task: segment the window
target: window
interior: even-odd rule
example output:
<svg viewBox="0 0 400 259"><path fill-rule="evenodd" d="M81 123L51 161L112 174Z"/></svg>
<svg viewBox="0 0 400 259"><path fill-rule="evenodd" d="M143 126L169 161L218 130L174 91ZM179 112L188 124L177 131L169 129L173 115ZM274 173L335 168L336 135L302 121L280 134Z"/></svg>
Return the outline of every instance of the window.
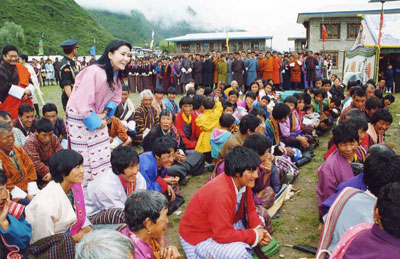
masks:
<svg viewBox="0 0 400 259"><path fill-rule="evenodd" d="M339 54L338 56L338 51L334 50L327 50L329 51L324 51L324 53L326 57L330 56L331 58L332 63L332 67L337 67L338 65L338 60Z"/></svg>
<svg viewBox="0 0 400 259"><path fill-rule="evenodd" d="M251 49L254 50L258 50L259 48L259 42L253 41L251 43Z"/></svg>
<svg viewBox="0 0 400 259"><path fill-rule="evenodd" d="M197 52L201 52L201 44L200 43L196 43L196 50Z"/></svg>
<svg viewBox="0 0 400 259"><path fill-rule="evenodd" d="M347 38L350 39L355 39L357 36L360 28L360 24L358 23L350 23L348 24L347 25Z"/></svg>
<svg viewBox="0 0 400 259"><path fill-rule="evenodd" d="M327 33L327 39L340 39L340 24L325 24L325 26ZM320 39L322 39L322 26L323 24L321 22L320 27Z"/></svg>
<svg viewBox="0 0 400 259"><path fill-rule="evenodd" d="M181 48L182 52L189 52L190 51L190 47L189 43L182 43Z"/></svg>
<svg viewBox="0 0 400 259"><path fill-rule="evenodd" d="M239 42L238 44L238 48L239 50L243 50L243 42Z"/></svg>
<svg viewBox="0 0 400 259"><path fill-rule="evenodd" d="M221 43L222 47L222 51L225 51L226 53L227 49L226 41L225 41Z"/></svg>
<svg viewBox="0 0 400 259"><path fill-rule="evenodd" d="M214 49L214 43L210 43L209 46L209 48L212 52Z"/></svg>

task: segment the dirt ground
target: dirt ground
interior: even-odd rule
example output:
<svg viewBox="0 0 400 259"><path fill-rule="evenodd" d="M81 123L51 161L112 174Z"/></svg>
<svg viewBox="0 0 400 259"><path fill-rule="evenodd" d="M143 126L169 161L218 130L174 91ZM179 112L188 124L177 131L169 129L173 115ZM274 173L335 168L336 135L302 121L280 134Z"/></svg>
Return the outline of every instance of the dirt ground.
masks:
<svg viewBox="0 0 400 259"><path fill-rule="evenodd" d="M284 246L284 244L318 246L320 232L318 216L316 192L317 180L317 168L323 163L323 156L327 149L327 143L331 137L331 133L328 134L320 138L320 147L315 150L315 157L311 162L300 169L300 174L293 184L294 189L298 190L292 199L285 202L280 211L278 212L279 216L272 221L276 232L272 235L277 239L281 247L279 253L271 258L273 259L278 258L310 258L314 256L300 252ZM179 223L185 209L192 196L208 179L210 173L205 174L191 178L188 185L181 187L181 194L185 199L185 204L179 209L182 214L170 216L168 228L166 234L167 242L172 245L177 245L183 255L180 244L178 234ZM394 120L389 130L386 135L386 142L394 142L399 150L400 138L399 140L400 129L399 125L400 113L400 94L395 94L397 100L390 108ZM64 116L60 100L61 91L58 86L47 86L42 88L46 101L55 103L59 109L60 116ZM130 95L136 107L140 104L138 93Z"/></svg>

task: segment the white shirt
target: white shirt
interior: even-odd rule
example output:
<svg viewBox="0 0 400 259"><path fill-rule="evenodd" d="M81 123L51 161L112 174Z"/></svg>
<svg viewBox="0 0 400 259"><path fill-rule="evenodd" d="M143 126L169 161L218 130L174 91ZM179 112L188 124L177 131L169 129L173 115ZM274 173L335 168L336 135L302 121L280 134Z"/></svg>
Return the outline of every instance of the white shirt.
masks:
<svg viewBox="0 0 400 259"><path fill-rule="evenodd" d="M73 208L70 201L60 184L53 181L50 181L44 189L39 192L25 209L26 220L32 225L32 233L31 244L41 239L55 234L64 233L71 228L72 225L76 223L77 219L76 213Z"/></svg>
<svg viewBox="0 0 400 259"><path fill-rule="evenodd" d="M127 196L123 186L119 178L119 176L113 173L112 169L109 169L108 171L100 175L90 182L87 187L85 193L85 200L86 212L88 216L92 216L101 211L113 208L119 208L124 209ZM146 181L139 171L136 177L136 186L135 190L146 189Z"/></svg>
<svg viewBox="0 0 400 259"><path fill-rule="evenodd" d="M236 206L235 213L238 211L240 204L243 193L247 192L246 191L246 186L244 186L238 190L234 181L233 177L231 177L233 184L235 188L236 198L237 196L237 202ZM257 226L257 227L253 229L256 235L256 237L255 241L252 246L253 247L257 246L258 240L258 233L255 229L263 226Z"/></svg>

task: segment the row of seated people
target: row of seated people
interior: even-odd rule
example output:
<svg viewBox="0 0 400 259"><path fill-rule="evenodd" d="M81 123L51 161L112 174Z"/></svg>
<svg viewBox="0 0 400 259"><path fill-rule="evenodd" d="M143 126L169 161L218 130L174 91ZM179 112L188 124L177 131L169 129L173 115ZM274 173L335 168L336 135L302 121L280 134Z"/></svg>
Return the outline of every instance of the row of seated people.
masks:
<svg viewBox="0 0 400 259"><path fill-rule="evenodd" d="M142 153L139 157L132 147L122 146L118 147L113 151L111 159L112 171L98 177L88 185L87 189L84 194L81 185L83 178L83 158L77 152L70 150L61 150L52 155L49 162L49 168L52 180L38 193L34 196L25 209L26 221L31 225L30 242L30 246L20 246L21 250L26 249L34 249L38 241L40 245L44 239L48 242L60 236L61 240L53 244L56 250L46 250L50 253L79 241L84 235L92 230L92 225L120 224L125 222L127 209L125 203L130 193L137 190L154 188L158 192L165 193L170 202L165 199L166 215L171 213L171 204L176 198L171 185L178 183L166 175L166 169L171 166L176 149L176 140L168 136L157 138L151 152ZM6 135L13 142L11 127L3 121L0 125L2 131L2 135ZM120 231L129 236L134 240L132 232L135 228L120 227ZM143 249L137 249L137 253L151 247L142 243ZM268 140L264 135L258 135L263 138L268 147ZM16 159L18 165L23 161ZM37 124L46 120L40 119ZM258 158L256 163L261 164ZM139 174L139 166L142 170ZM4 182L10 183L9 179ZM151 184L148 188L147 182ZM31 160L26 156L27 161ZM33 181L35 176L31 176ZM31 164L30 171L33 169Z"/></svg>
<svg viewBox="0 0 400 259"><path fill-rule="evenodd" d="M160 125L162 135L170 135L173 137L173 141L169 140L172 144L169 145L171 148L167 148L167 152L159 155L160 161L164 161L164 169L169 169L174 162L179 162L183 163L182 159L187 157L183 155L178 150L178 142L181 137L175 131L175 135L173 134L175 130L171 130L174 122L173 115L175 115L170 112L164 112L164 116L160 116L160 120L167 120L167 123L161 124ZM155 188L156 191L160 191L166 193L168 198L171 200L175 200L176 197L174 193L177 189L173 187L180 180L176 176L175 178L162 181L162 178L171 178L166 176L167 174L167 170L160 170L163 172L158 172L160 168L155 167L150 169L146 173L145 170L146 166L142 167L141 165L141 172L144 170L142 174L145 179L146 183L146 187L151 186L147 189ZM265 134L268 132L264 129L269 125L265 123L264 124L262 119L266 119L263 115L259 116L251 114L243 116L239 123L239 130L234 136L239 139L239 143L233 143L231 147L243 145L240 141L247 138L247 136L251 135L258 132L263 133L268 136L273 136L269 138L276 141L276 132L272 126L269 128L272 128L272 134ZM217 114L221 115L221 103L210 98L203 98L204 103L202 106L204 107L204 112L199 116L201 119L201 115L209 115L209 118L204 121L209 122L210 117L214 123L216 119L219 124L223 117L229 118L228 121L232 121L232 114L230 118L229 113L228 112L218 118ZM274 108L272 112L272 119L282 120L281 122L285 122L290 114L293 114L293 110L290 108L290 104L296 107L295 99L286 101L286 98L284 103L277 104ZM37 122L38 124L39 133L38 131L34 134L39 135L46 132L48 133L53 131L52 126L47 119L42 119ZM147 158L149 162L157 161L157 155L153 152L148 152L143 154L142 160ZM30 188L25 188L25 192L29 194L21 198L28 198L27 201L36 193L29 193L28 189ZM209 135L209 132L203 132L203 130L200 134L206 135L205 139L207 140L207 135ZM47 130L41 131L45 124L48 125ZM284 151L288 148L283 148L280 144L278 148L279 149ZM258 152L260 156L265 154L264 150L264 154L262 150ZM190 100L186 99L188 103L186 105L190 107ZM232 141L227 143L235 142L235 138L231 137ZM153 137L155 137L154 143L157 140L157 133ZM225 128L229 129L236 128L231 126ZM30 185L33 185L34 181L29 181ZM278 132L278 141L281 136ZM168 147L168 143L163 145ZM164 177L158 177L159 175L163 175ZM106 218L110 214L105 214ZM278 125L278 130L280 127L280 123ZM10 130L10 135L13 135ZM220 149L223 149L224 144ZM258 111L255 108L254 111ZM8 148L10 145L8 142ZM164 156L164 159L160 159ZM145 165L150 163L144 163ZM263 219L268 222L265 218ZM210 109L205 109L206 107ZM8 138L10 141L10 136ZM267 147L269 145L264 145ZM233 119L236 121L236 118ZM49 139L49 136L46 137ZM209 144L212 145L212 142ZM193 113L189 113L190 115ZM152 134L148 135L152 136ZM152 146L154 148L154 144ZM208 152L204 152L205 154ZM229 150L228 148L225 149Z"/></svg>
<svg viewBox="0 0 400 259"><path fill-rule="evenodd" d="M14 144L13 132L9 124L1 122L4 140L2 150L9 155L16 151L25 156L23 158L17 157L9 164L9 168L3 167L7 175L15 176L19 174L13 170L24 170L22 179L7 179L9 189L13 192L20 189L21 197L14 196L12 192L12 199L24 204L28 204L26 211L28 221L32 226L32 233L31 244L53 235L67 232L73 234L74 240L79 241L85 234L91 230L91 223L122 223L124 218L120 210L106 210L104 205L100 211L90 210L91 198L82 198L88 195L91 185L89 185L85 195L79 186L79 182L76 178L70 188L59 188L64 185L59 177L58 181L52 171L51 159L62 158L68 159L75 167L69 169L57 168L63 172L71 171L77 173L79 179L82 172L75 168L81 167L82 161L78 153L68 150L55 151L47 166L50 173L50 180L40 192L31 192L31 189L21 183L27 181L30 186L36 185L36 171L33 163L24 150ZM163 150L142 153L141 158L142 164L141 168L142 174L136 174L134 185L123 182L122 186L126 186L126 194L130 190L140 189L140 183L144 183L145 188L153 188L157 191L166 193L170 201L168 205L175 200L174 191L170 186L177 183L177 178L161 177L166 175L166 170L160 173L160 168L169 169L174 161L177 148L176 138L158 138L161 144L154 143L153 148L157 147ZM35 121L36 131L28 138L35 137L42 143L54 139L52 122L45 118ZM45 201L49 196L63 200L57 205L65 207L65 213L54 215L50 214L62 210L56 206L49 206L55 209L51 212L42 207L48 205ZM253 131L260 125L260 121L256 116L248 115L253 121ZM76 226L74 232L69 232L74 220L74 212L76 216ZM245 118L241 127L249 127ZM69 197L70 206L66 201L63 195ZM57 164L68 164L58 159ZM147 169L145 165L158 165ZM166 115L171 119L172 115L167 111ZM82 205L84 200L87 200L87 206ZM121 148L127 148L131 150L133 148L121 146ZM112 181L105 181L108 185ZM67 151L72 153L67 156ZM63 218L57 220L57 216ZM96 185L94 180L92 186Z"/></svg>
<svg viewBox="0 0 400 259"><path fill-rule="evenodd" d="M179 232L183 248L188 257L211 258L225 253L230 258L240 255L244 258L250 258L251 247L262 246L270 242L271 238L268 232L261 227L263 223L257 215L250 188L254 187L260 177L258 169L261 161L253 150L245 147L236 147L226 156L226 169L224 173L200 189L189 204L181 223ZM365 192L347 187L339 197L345 205L334 203L334 209L339 211L337 220L328 214L327 223L336 222L336 227L349 229L333 253L344 252L340 248L345 247L346 258L371 258L359 256L373 254L375 258L391 258L392 253L398 251L398 214L400 207L398 196L400 189L399 177L400 157L385 145L373 145L365 161L364 180L369 190ZM31 232L29 221L32 225L32 233L35 233L35 222L32 218L32 213L41 213L47 226L54 224L48 215L52 206L58 204L64 211L73 210L68 194L74 195L74 186L83 181L82 158L74 151L66 150L58 152L51 160L59 170L68 170L71 166L78 164L67 175L61 174L61 179L57 179L56 171L52 170L55 183L48 186L32 202L35 206L28 205L25 213L28 220L24 219L21 209L16 209L10 200L6 188L7 179L4 172L0 172L3 217L0 222L0 230L7 243L21 248L21 253L34 253L39 247L42 251L50 246L58 252L68 254L65 250L59 250L66 244L71 245L73 240L87 235L83 227L86 220L80 220L81 228L76 235L70 236L76 224L69 223L72 227L58 225L57 231L62 231L29 244ZM161 248L168 249L175 259L180 257L175 247L170 247L157 242L166 242L163 237L168 221L168 201L160 192L136 190L129 198L125 197L124 210L126 223L117 229L131 240L134 245L136 259L149 254L163 253ZM323 231L324 243L337 238L337 230L333 229ZM68 159L75 162L67 168L60 166L58 159ZM85 245L85 236L78 248L78 253ZM358 223L364 223L354 228L348 228ZM60 206L58 199L67 201ZM130 153L129 146L116 149L125 149ZM241 221L247 212L247 221ZM60 219L65 221L69 213ZM356 238L351 242L349 235ZM241 168L247 168L240 175ZM13 215L8 207L13 207ZM220 231L213 231L216 227ZM247 205L243 199L247 199ZM48 242L46 247L44 240ZM75 200L79 205L79 200Z"/></svg>
<svg viewBox="0 0 400 259"><path fill-rule="evenodd" d="M352 100L347 108L343 108L339 123L333 131L333 136L328 145L328 150L324 156L325 162L318 168L318 183L317 190L319 213L320 219L323 224L323 230L321 234L317 258L324 258L328 255L332 258L392 258L391 253L399 250L399 246L395 244L400 236L392 230L397 228L397 224L388 225L389 218L386 218L386 225L381 223L380 219L383 214L375 208L379 207L379 199L387 199L390 192L396 189L396 185L400 178L399 169L399 157L392 149L394 143L385 143L385 134L394 120L388 108L391 102L387 101L385 107L381 106L384 101L374 96L367 97L366 91L360 89L355 89L350 93ZM384 211L388 213L399 212L396 205L392 203L393 211ZM380 196L380 190L387 188L384 198ZM359 242L365 242L366 246L361 246ZM386 217L393 217L387 213Z"/></svg>

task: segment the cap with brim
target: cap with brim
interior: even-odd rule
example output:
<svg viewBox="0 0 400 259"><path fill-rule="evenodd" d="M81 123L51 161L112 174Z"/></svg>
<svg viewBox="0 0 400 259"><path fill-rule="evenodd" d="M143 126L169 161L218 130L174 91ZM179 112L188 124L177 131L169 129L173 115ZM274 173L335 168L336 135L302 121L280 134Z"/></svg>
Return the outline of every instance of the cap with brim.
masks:
<svg viewBox="0 0 400 259"><path fill-rule="evenodd" d="M60 44L60 45L64 50L75 49L73 48L78 48L77 44L78 42L78 40L76 39L69 39L65 41Z"/></svg>

